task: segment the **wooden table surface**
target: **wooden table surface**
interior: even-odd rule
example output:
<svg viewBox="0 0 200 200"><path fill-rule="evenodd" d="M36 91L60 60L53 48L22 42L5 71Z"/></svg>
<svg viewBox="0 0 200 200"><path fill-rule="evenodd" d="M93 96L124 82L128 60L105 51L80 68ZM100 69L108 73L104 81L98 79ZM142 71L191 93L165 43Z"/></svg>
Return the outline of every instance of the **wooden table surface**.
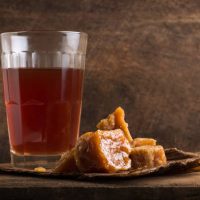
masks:
<svg viewBox="0 0 200 200"><path fill-rule="evenodd" d="M178 199L200 200L200 172L194 172L196 173L181 174L175 175L147 177L140 178L128 180L115 180L97 181L93 182L69 180L53 179L30 177L16 176L6 175L0 174L0 199L4 200L21 199L19 200L30 199L47 199L55 200L70 199L79 200L81 199L88 200L92 199L97 200L102 199L106 200L117 199L124 200L132 199L143 200Z"/></svg>

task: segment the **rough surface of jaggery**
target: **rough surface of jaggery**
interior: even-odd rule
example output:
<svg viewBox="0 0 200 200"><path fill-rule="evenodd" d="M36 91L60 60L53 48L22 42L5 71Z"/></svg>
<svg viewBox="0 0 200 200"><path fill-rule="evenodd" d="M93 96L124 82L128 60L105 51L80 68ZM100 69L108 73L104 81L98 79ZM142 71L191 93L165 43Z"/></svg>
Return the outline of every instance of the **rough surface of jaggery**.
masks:
<svg viewBox="0 0 200 200"><path fill-rule="evenodd" d="M58 172L59 173L63 172L68 173L73 172L77 172L79 171L77 167L74 154L75 152L75 148L72 148L72 149L63 154L56 167L55 166L54 172Z"/></svg>
<svg viewBox="0 0 200 200"><path fill-rule="evenodd" d="M157 141L155 139L149 138L134 138L132 142L131 143L132 148L133 147L146 146L146 145L155 146Z"/></svg>
<svg viewBox="0 0 200 200"><path fill-rule="evenodd" d="M150 168L155 167L166 164L166 158L165 153L163 147L159 145L155 146L151 146L147 145L148 146L143 146L132 148L132 150L130 156L130 157L132 161L132 168L136 169L139 168Z"/></svg>
<svg viewBox="0 0 200 200"><path fill-rule="evenodd" d="M131 142L133 140L128 128L128 123L126 123L125 118L125 114L124 110L120 107L118 107L114 112L109 115L108 116L107 118L103 119L97 124L97 128L101 130L108 130L121 129L123 130L125 135L129 142Z"/></svg>
<svg viewBox="0 0 200 200"><path fill-rule="evenodd" d="M131 150L130 144L127 139L124 135L124 133L120 128L115 130L108 131L98 130L95 132L89 132L81 136L78 141L76 146L75 153L76 164L81 172L115 172L129 169L131 166L131 161L129 157Z"/></svg>

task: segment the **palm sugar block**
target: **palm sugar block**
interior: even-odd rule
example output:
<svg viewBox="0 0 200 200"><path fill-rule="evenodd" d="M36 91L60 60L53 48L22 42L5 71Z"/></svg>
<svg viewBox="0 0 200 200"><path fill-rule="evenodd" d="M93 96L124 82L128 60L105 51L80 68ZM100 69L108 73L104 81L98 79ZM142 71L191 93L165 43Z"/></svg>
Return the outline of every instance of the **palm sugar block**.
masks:
<svg viewBox="0 0 200 200"><path fill-rule="evenodd" d="M76 146L75 155L76 163L78 167L81 172L115 172L129 169L131 166L131 161L129 155L131 151L131 147L129 142L125 136L124 137L124 132L120 129L116 129L109 131L98 130L95 132L89 132L81 136L78 141Z"/></svg>
<svg viewBox="0 0 200 200"><path fill-rule="evenodd" d="M132 142L131 143L132 148L133 147L146 146L146 145L155 146L157 142L155 139L149 138L134 138Z"/></svg>
<svg viewBox="0 0 200 200"><path fill-rule="evenodd" d="M125 114L124 110L120 107L117 107L114 112L110 114L109 114L107 118L103 119L97 124L97 128L101 130L109 130L120 129L124 131L125 136L130 143L133 140L128 128L128 124L125 120Z"/></svg>
<svg viewBox="0 0 200 200"><path fill-rule="evenodd" d="M150 168L155 167L166 164L167 160L166 159L165 153L163 147L159 145L155 146L151 146L147 145L145 146L141 146L133 148L130 154L130 157L132 161L132 167L133 169L144 168Z"/></svg>

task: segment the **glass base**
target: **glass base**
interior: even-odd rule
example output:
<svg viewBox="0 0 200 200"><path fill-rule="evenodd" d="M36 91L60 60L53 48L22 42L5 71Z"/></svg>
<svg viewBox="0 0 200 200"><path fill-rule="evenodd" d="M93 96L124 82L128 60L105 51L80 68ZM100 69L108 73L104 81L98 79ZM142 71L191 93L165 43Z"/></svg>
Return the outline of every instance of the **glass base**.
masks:
<svg viewBox="0 0 200 200"><path fill-rule="evenodd" d="M17 155L11 152L11 164L15 167L22 168L33 169L37 167L43 167L47 169L50 169L55 167L57 161L60 159L61 155L41 155L43 156L35 155Z"/></svg>

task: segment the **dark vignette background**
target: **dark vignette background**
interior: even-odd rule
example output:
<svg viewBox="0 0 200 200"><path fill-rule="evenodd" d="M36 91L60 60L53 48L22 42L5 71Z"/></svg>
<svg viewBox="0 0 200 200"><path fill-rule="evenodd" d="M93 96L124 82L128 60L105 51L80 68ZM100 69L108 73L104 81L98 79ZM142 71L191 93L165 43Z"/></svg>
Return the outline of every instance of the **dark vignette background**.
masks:
<svg viewBox="0 0 200 200"><path fill-rule="evenodd" d="M96 122L114 110L116 106L121 105L127 112L126 118L133 136L139 136L154 137L167 147L176 146L187 150L200 151L199 135L200 131L200 36L200 1L194 0L174 0L170 1L164 0L108 0L81 0L40 0L36 1L18 0L0 0L0 32L23 30L70 30L83 31L89 33L89 40L86 65L86 73L83 108L81 128L81 132L95 129ZM9 157L5 110L1 97L0 102L0 153L2 162L8 161Z"/></svg>

